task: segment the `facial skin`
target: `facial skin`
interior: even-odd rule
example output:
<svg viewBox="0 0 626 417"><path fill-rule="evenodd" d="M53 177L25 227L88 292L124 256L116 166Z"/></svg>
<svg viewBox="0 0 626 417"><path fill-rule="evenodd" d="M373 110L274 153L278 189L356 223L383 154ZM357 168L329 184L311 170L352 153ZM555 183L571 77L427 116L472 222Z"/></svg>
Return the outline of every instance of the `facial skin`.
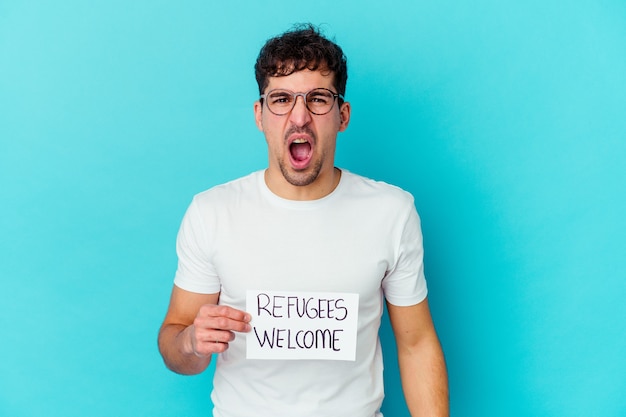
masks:
<svg viewBox="0 0 626 417"><path fill-rule="evenodd" d="M308 111L302 97L298 97L292 111L286 115L278 116L269 111L265 103L255 102L254 109L257 127L264 133L268 147L269 164L265 178L267 185L273 192L281 197L294 200L312 200L321 198L333 191L339 182L340 172L334 168L334 160L337 134L347 128L350 117L350 103L344 102L340 107L337 100L332 110L324 115L315 115ZM317 71L304 70L280 77L271 77L264 93L280 88L296 92L307 92L315 88L325 88L336 92L333 82L334 74ZM290 149L294 141L309 143L310 150L304 159L294 158Z"/></svg>

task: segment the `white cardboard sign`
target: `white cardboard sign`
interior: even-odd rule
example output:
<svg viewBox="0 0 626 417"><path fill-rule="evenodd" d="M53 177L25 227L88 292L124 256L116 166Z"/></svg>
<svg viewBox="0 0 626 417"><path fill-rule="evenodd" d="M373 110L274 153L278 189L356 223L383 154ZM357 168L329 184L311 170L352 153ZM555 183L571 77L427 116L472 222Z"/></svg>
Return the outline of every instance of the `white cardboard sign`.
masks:
<svg viewBox="0 0 626 417"><path fill-rule="evenodd" d="M310 359L355 361L356 350L359 295L351 293L298 292L249 290L247 294L247 311L252 317L251 323L252 329L246 336L247 359Z"/></svg>

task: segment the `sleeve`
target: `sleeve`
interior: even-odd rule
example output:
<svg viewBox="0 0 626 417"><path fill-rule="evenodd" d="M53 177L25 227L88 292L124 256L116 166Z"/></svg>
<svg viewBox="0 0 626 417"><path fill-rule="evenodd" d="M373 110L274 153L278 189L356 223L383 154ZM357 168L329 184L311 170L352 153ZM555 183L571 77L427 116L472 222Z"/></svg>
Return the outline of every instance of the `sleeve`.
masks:
<svg viewBox="0 0 626 417"><path fill-rule="evenodd" d="M206 294L211 294L219 292L221 287L218 275L210 260L209 231L205 225L197 199L194 198L183 218L177 237L176 248L178 259L178 265L174 281L175 285L187 291Z"/></svg>
<svg viewBox="0 0 626 417"><path fill-rule="evenodd" d="M383 280L382 284L385 297L389 303L399 306L409 306L417 304L425 299L428 291L424 272L423 257L424 253L423 246L423 241L419 217L412 201L399 237L395 244L395 261Z"/></svg>

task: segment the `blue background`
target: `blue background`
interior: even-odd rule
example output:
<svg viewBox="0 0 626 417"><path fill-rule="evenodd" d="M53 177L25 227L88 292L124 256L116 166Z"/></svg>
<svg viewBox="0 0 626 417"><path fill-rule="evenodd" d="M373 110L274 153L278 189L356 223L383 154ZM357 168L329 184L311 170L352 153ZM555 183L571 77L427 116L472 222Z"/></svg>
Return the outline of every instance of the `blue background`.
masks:
<svg viewBox="0 0 626 417"><path fill-rule="evenodd" d="M265 140L253 123L252 104L258 96L252 66L263 41L302 20L318 24L343 47L349 59L348 99L354 112L350 128L340 135L337 164L351 171L399 185L413 193L423 222L431 306L449 366L453 417L543 416L626 416L626 389L626 243L626 3L618 0L575 1L379 1L256 2L69 0L63 2L3 0L0 9L0 416L207 416L211 373L186 378L166 371L156 349L156 335L167 304L176 265L174 243L181 216L194 193L266 166ZM387 349L385 414L390 417L406 416L393 352ZM386 348L394 345L387 325L381 331Z"/></svg>

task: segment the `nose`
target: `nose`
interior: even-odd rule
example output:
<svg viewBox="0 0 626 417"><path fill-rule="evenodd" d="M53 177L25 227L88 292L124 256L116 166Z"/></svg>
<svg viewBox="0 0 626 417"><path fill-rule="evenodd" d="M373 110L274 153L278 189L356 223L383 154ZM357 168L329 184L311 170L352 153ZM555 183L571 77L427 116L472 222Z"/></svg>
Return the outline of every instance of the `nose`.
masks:
<svg viewBox="0 0 626 417"><path fill-rule="evenodd" d="M311 114L307 108L305 98L305 94L298 94L295 98L295 103L293 108L290 114L290 120L294 125L299 126L304 126L311 121ZM298 100L300 98L303 100Z"/></svg>

